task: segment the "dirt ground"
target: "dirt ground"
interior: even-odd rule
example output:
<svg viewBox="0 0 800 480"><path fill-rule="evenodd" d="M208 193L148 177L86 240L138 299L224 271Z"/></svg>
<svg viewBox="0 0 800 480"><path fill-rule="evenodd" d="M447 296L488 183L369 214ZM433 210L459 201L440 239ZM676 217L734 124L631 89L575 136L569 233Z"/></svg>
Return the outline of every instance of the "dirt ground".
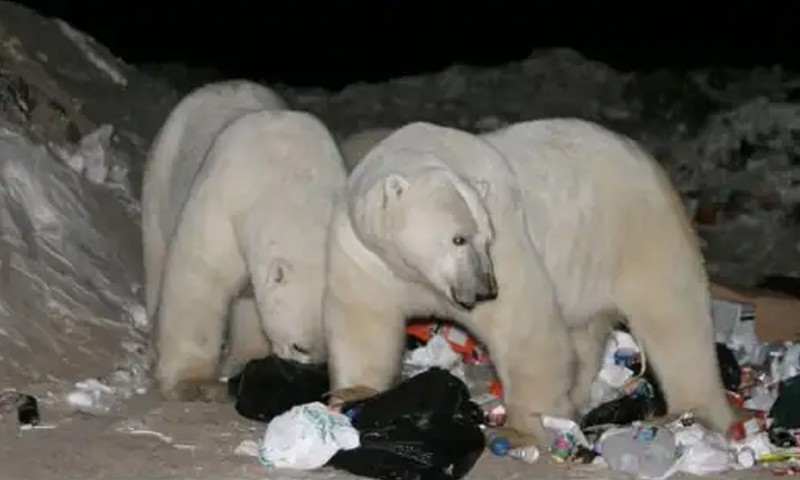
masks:
<svg viewBox="0 0 800 480"><path fill-rule="evenodd" d="M312 471L266 471L255 457L237 455L234 451L243 440L259 441L266 425L242 418L235 411L232 403L220 404L162 402L155 394L150 393L128 401L122 415L95 416L42 407L40 428L20 431L13 413L6 415L0 423L0 478L119 478L165 479L170 478L260 478L283 479L358 478L329 468ZM495 457L486 451L467 478L484 479L539 478L631 478L625 475L589 466L566 468L561 465L547 464L541 461L532 466L515 460ZM721 478L754 478L771 474L754 472L730 472Z"/></svg>

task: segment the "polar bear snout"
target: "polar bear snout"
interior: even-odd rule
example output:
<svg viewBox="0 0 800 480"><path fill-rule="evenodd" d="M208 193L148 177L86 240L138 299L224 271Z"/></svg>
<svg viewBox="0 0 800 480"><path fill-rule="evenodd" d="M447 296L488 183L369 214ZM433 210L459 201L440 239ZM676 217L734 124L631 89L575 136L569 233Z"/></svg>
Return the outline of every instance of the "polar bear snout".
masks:
<svg viewBox="0 0 800 480"><path fill-rule="evenodd" d="M469 256L470 260L465 271L459 272L454 283L450 289L450 296L453 301L462 307L468 310L472 309L479 303L496 299L499 292L492 261L488 255L483 255L476 253Z"/></svg>
<svg viewBox="0 0 800 480"><path fill-rule="evenodd" d="M476 300L479 302L488 301L496 299L498 295L498 289L496 279L493 272L488 272L483 277L476 292Z"/></svg>

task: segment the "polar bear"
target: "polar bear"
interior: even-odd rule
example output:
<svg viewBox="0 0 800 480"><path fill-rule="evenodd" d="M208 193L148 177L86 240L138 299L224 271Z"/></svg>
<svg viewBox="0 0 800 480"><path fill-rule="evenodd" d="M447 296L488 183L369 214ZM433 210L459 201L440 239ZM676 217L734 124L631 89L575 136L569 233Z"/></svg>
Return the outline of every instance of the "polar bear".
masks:
<svg viewBox="0 0 800 480"><path fill-rule="evenodd" d="M340 147L341 153L344 160L347 171L351 172L363 157L367 153L378 143L393 133L395 129L389 128L375 128L354 133L347 137L341 142Z"/></svg>
<svg viewBox="0 0 800 480"><path fill-rule="evenodd" d="M164 263L160 292L156 307L154 336L157 352L155 375L163 395L168 399L189 400L218 395L216 377L227 312L231 301L249 280L265 333L276 356L307 362L319 362L325 360L325 343L322 337L321 306L325 273L325 239L333 205L345 184L344 166L335 141L322 123L310 114L285 110L261 110L245 114L228 124L214 140L194 178L187 199L179 210ZM247 311L248 319L257 312Z"/></svg>
<svg viewBox="0 0 800 480"><path fill-rule="evenodd" d="M161 272L168 239L191 188L192 180L199 169L205 154L217 136L227 124L246 113L266 109L282 110L286 108L285 102L269 88L244 80L229 80L204 85L185 96L173 109L153 141L143 175L142 198L142 216L144 243L146 304L148 313L152 315L160 288Z"/></svg>
<svg viewBox="0 0 800 480"><path fill-rule="evenodd" d="M246 113L267 109L282 110L286 108L284 100L271 89L247 80L234 79L206 84L187 94L173 109L153 141L144 170L141 205L145 283L145 303L149 318L153 318L158 298L167 245L192 186L192 180L200 168L205 154L217 136L230 122ZM223 368L224 374L230 375L246 360L262 357L269 353L269 343L261 331L261 323L253 298L241 297L231 305L231 316L228 365Z"/></svg>
<svg viewBox="0 0 800 480"><path fill-rule="evenodd" d="M483 137L419 121L399 129L369 151L350 175L343 200L335 209L328 240L329 266L323 305L332 387L336 390L357 386L385 390L397 375L405 318L432 315L451 319L468 328L487 345L504 388L508 426L544 449L549 440L540 415L575 416L576 406L588 400L589 385L599 369L603 340L616 313L623 315L645 348L663 384L672 412L692 410L711 427L724 431L733 419L717 369L706 278L698 245L676 194L659 165L636 144L597 125L574 119L555 119L522 123Z"/></svg>

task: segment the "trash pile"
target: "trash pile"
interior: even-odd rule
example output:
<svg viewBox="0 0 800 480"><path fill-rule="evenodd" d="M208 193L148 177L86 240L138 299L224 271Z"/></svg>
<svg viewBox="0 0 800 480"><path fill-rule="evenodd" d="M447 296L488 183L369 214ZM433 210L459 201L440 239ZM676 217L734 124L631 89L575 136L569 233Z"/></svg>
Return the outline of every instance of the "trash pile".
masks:
<svg viewBox="0 0 800 480"><path fill-rule="evenodd" d="M454 325L439 322L409 325L401 382L388 391L335 405L324 400L329 388L326 365L306 366L271 357L250 362L242 373L229 380L229 391L236 399L236 410L245 417L268 423L262 442L252 451L267 468L312 469L328 466L364 476L382 479L461 478L469 472L487 447L491 453L533 463L548 455L557 462L605 467L647 479L666 478L678 472L700 475L752 468L770 469L774 475L800 474L800 344L782 338L776 326L782 313L791 337L800 317L786 318L787 312L800 312L800 300L788 294L784 282L772 282L772 291L744 290L712 285L717 355L722 379L739 419L726 436L706 429L694 420L690 411L677 418L664 418L668 408L657 378L633 337L622 326L609 337L602 367L591 389L591 406L582 412L579 424L569 419L545 417L543 422L554 438L548 453L526 444L502 427L505 420L501 384L497 381L486 349L471 336ZM785 302L783 311L769 302Z"/></svg>

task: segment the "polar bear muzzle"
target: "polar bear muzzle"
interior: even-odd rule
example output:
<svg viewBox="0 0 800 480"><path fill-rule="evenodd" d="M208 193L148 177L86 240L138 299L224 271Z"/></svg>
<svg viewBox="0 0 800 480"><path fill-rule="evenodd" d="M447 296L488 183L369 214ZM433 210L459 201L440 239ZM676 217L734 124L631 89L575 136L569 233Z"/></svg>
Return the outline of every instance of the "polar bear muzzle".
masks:
<svg viewBox="0 0 800 480"><path fill-rule="evenodd" d="M450 289L450 296L453 301L467 310L472 310L478 303L496 299L498 295L498 288L492 260L487 252L481 252L476 249L471 249L468 260L462 269L466 271L458 271L454 282Z"/></svg>

